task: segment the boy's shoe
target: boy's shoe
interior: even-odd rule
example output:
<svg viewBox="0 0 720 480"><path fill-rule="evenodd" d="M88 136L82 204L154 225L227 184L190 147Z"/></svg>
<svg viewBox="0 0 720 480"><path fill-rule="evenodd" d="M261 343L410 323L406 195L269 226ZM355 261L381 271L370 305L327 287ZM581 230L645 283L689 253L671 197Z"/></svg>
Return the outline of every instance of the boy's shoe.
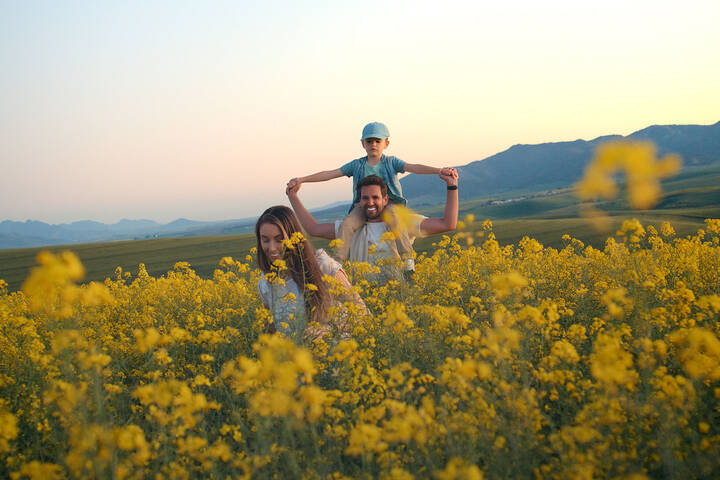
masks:
<svg viewBox="0 0 720 480"><path fill-rule="evenodd" d="M415 270L404 270L403 272L403 276L406 281L410 283L414 283L414 280Z"/></svg>

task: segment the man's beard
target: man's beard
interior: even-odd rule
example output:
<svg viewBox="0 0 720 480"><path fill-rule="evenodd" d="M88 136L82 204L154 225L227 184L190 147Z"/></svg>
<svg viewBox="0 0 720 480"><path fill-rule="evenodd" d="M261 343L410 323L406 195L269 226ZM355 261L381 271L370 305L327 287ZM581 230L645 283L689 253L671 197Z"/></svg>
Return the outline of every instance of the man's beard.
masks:
<svg viewBox="0 0 720 480"><path fill-rule="evenodd" d="M383 211L379 206L375 205L373 209L373 213L369 213L368 211L368 207L365 207L364 210L366 220L375 220L381 218L382 212Z"/></svg>

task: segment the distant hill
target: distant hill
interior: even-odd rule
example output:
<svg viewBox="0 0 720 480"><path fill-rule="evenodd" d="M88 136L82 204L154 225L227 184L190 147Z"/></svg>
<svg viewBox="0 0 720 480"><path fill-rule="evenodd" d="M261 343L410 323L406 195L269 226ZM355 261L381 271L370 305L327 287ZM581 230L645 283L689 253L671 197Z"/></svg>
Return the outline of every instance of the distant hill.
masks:
<svg viewBox="0 0 720 480"><path fill-rule="evenodd" d="M460 175L460 197L464 200L514 192L529 192L570 186L580 179L597 146L606 141L626 138L636 140L650 140L657 146L659 155L676 153L683 157L684 167L701 166L720 161L720 122L713 125L675 125L651 126L625 137L618 135L602 136L590 141L580 140L532 145L514 145L505 151L458 168ZM444 200L445 195L434 176L412 174L401 179L403 191L413 208L436 204Z"/></svg>
<svg viewBox="0 0 720 480"><path fill-rule="evenodd" d="M151 220L132 220L124 219L114 224L105 224L98 222L86 220L65 224L54 225L32 220L21 222L7 220L0 222L0 249L88 243L92 242L157 238L173 236L194 236L196 231L220 230L230 227L245 226L254 219L229 220L217 222L205 222L179 219L167 224L161 224Z"/></svg>

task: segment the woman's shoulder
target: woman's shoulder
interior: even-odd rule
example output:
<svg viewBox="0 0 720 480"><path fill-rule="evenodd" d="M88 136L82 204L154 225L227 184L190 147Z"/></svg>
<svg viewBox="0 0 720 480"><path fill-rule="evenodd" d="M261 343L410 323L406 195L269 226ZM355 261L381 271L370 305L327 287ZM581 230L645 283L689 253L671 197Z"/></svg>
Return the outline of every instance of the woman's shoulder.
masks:
<svg viewBox="0 0 720 480"><path fill-rule="evenodd" d="M264 293L270 290L270 285L268 281L265 277L263 273L259 278L258 282L257 287L260 292L260 293Z"/></svg>
<svg viewBox="0 0 720 480"><path fill-rule="evenodd" d="M315 253L316 259L323 274L334 276L341 268L341 264L327 254L327 252L323 249L318 249Z"/></svg>

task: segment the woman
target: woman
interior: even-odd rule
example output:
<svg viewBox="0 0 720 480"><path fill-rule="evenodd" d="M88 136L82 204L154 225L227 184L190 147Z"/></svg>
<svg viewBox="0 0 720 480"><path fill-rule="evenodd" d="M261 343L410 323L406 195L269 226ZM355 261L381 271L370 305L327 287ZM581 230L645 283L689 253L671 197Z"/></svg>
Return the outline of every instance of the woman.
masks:
<svg viewBox="0 0 720 480"><path fill-rule="evenodd" d="M259 218L255 227L259 268L264 274L258 284L258 290L263 303L272 313L273 323L267 327L269 332L279 331L299 342L320 338L331 329L328 318L328 311L333 301L328 284L321 279L326 274L336 279L350 292L350 284L340 264L334 260L322 249L315 251L311 244L304 238L300 224L292 210L284 206L275 206L267 209ZM317 322L321 327L308 329L310 322ZM353 300L364 307L361 299L356 294Z"/></svg>

